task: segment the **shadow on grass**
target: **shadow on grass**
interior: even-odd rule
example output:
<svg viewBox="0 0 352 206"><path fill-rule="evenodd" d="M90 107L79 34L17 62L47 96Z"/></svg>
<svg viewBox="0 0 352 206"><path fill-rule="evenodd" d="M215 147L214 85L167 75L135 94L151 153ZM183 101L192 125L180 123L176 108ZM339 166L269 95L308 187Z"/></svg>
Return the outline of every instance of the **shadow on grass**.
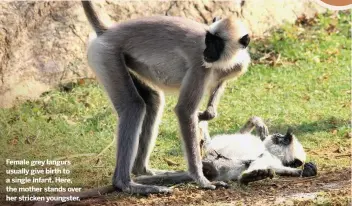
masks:
<svg viewBox="0 0 352 206"><path fill-rule="evenodd" d="M298 135L307 133L324 132L330 132L335 129L342 127L350 127L349 122L348 120L340 119L338 119L334 117L328 117L330 118L319 120L320 121L308 122L304 122L300 124L292 124L294 125L286 124L282 124L270 126L269 131L270 133L274 133L279 132L277 133L282 133L286 132L288 128L292 128L294 133L294 134Z"/></svg>

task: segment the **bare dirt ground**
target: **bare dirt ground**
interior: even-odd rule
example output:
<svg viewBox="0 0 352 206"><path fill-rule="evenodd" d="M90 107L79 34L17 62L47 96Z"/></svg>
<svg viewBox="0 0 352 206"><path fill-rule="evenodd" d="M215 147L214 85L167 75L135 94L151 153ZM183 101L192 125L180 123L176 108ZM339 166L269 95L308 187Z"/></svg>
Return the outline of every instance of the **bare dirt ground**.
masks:
<svg viewBox="0 0 352 206"><path fill-rule="evenodd" d="M174 188L174 193L170 195L151 195L147 197L138 197L125 194L111 194L107 196L101 196L96 198L74 203L66 203L65 205L79 206L98 205L104 206L123 205L232 205L236 204L245 205L312 205L320 204L335 205L351 205L351 168L345 168L333 171L331 170L322 171L317 177L311 178L275 178L271 180L258 181L247 186L239 187L235 182L230 189L219 188L213 191L207 190L201 190L192 185L181 185Z"/></svg>
<svg viewBox="0 0 352 206"><path fill-rule="evenodd" d="M206 206L241 205L305 205L351 205L351 168L345 168L341 169L325 169L318 174L318 176L311 178L294 178L290 177L269 179L251 183L247 186L240 186L234 182L229 189L221 188L214 190L204 190L198 189L194 184L178 185L174 187L174 192L170 195L151 195L147 197L143 196L138 196L121 193L114 193L84 200L80 202L69 202L61 205L68 206L109 206L132 205L202 205ZM13 205L32 205L34 203L28 203L12 204Z"/></svg>

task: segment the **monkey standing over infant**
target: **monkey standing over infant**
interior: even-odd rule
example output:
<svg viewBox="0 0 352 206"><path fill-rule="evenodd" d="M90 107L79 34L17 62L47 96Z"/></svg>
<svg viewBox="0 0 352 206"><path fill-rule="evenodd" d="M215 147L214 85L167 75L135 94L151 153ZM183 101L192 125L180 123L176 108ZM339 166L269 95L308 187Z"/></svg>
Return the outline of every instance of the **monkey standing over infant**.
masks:
<svg viewBox="0 0 352 206"><path fill-rule="evenodd" d="M140 19L129 20L112 26L108 28L101 22L93 8L91 1L82 1L83 8L90 23L98 36L91 40L88 47L88 61L100 82L104 87L113 106L119 117L117 128L118 134L116 164L113 180L114 187L125 192L142 194L171 192L171 188L153 185L146 185L135 183L131 178L131 173L138 175L149 175L154 174L148 166L149 157L155 142L164 102L163 91L179 90L179 97L175 109L183 141L188 164L189 176L202 188L215 189L214 185L204 176L201 155L197 135L199 131L198 124L198 119L211 119L216 113L216 106L226 81L238 77L247 71L250 59L247 49L250 39L248 32L243 23L237 18L231 17L216 21L209 26L185 18L165 16L147 17ZM209 91L211 95L208 105L208 109L203 113L198 114L199 104L204 94Z"/></svg>

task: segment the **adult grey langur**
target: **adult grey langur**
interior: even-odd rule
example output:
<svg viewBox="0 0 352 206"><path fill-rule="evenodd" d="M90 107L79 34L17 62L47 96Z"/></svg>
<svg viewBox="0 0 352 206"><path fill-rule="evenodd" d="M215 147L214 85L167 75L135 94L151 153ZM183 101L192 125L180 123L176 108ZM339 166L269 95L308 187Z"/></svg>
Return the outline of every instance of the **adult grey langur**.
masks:
<svg viewBox="0 0 352 206"><path fill-rule="evenodd" d="M250 39L247 30L244 25L238 18L230 17L217 21L209 26L185 18L165 16L146 17L127 21L114 25L108 28L101 21L94 10L90 1L81 1L88 20L98 36L91 40L88 47L88 63L105 89L113 106L119 117L118 125L117 158L113 181L114 188L127 192L143 194L172 192L170 188L152 185L144 185L135 183L131 178L131 172L137 175L152 174L152 170L148 169L148 162L157 134L157 130L164 104L163 91L178 90L179 94L177 104L174 110L177 116L183 141L188 164L188 171L193 180L199 184L202 188L215 189L215 187L203 174L199 144L197 140L198 129L198 110L201 99L206 92L214 93L226 80L235 78L246 72L250 59L247 49ZM212 99L219 99L217 95Z"/></svg>
<svg viewBox="0 0 352 206"><path fill-rule="evenodd" d="M269 135L267 127L261 118L252 116L238 133L225 135L217 135L212 138L209 137L207 126L207 122L201 122L201 128L204 135L204 144L205 155L203 159L203 171L205 176L210 180L221 182L222 181L236 180L242 184L247 184L250 182L261 180L267 178L272 178L275 174L283 176L304 177L316 176L317 172L317 167L313 162L305 163L306 158L306 154L301 144L289 128L285 135L279 134L275 134ZM193 181L186 172L174 172L153 176L141 176L136 178L136 181L141 183L158 182L161 184L173 184L181 182ZM252 135L251 132L256 127L257 136ZM303 169L298 167L303 165ZM226 183L220 184L226 186Z"/></svg>

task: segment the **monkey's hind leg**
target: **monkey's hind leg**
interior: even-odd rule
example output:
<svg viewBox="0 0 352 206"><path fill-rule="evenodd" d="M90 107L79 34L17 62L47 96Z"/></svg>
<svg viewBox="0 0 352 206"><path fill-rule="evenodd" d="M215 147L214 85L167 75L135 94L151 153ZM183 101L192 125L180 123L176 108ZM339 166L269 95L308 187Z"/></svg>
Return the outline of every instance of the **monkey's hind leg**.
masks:
<svg viewBox="0 0 352 206"><path fill-rule="evenodd" d="M148 164L151 152L155 144L155 141L158 134L158 127L160 123L161 115L163 110L164 104L164 96L162 92L156 91L136 77L134 74L130 73L135 86L139 94L143 99L146 105L146 112L143 123L141 133L139 137L139 143L137 155L132 169L132 173L138 176L141 175L154 175L154 171L148 168Z"/></svg>
<svg viewBox="0 0 352 206"><path fill-rule="evenodd" d="M252 132L252 131L255 127L257 135L259 136L261 140L264 140L269 134L269 133L268 129L263 120L259 117L254 116L253 118L252 116L240 130L240 133L243 134Z"/></svg>
<svg viewBox="0 0 352 206"><path fill-rule="evenodd" d="M268 164L271 160L271 155L266 153L265 152L262 156L257 159L253 161L249 162L249 164L248 169L242 172L238 179L239 183L247 185L250 181L251 182L262 180L268 178L273 178L274 176L274 170L270 168Z"/></svg>
<svg viewBox="0 0 352 206"><path fill-rule="evenodd" d="M104 86L115 109L119 116L118 125L117 158L115 170L113 178L113 185L117 190L121 190L125 192L139 194L162 193L167 193L172 191L170 188L151 185L144 185L133 182L131 178L131 172L137 151L141 129L146 112L146 105L143 99L139 94L128 71L124 61L124 57L117 52L110 53L99 49L95 54L99 54L99 58L93 57L97 59L93 64L96 73L99 79Z"/></svg>

